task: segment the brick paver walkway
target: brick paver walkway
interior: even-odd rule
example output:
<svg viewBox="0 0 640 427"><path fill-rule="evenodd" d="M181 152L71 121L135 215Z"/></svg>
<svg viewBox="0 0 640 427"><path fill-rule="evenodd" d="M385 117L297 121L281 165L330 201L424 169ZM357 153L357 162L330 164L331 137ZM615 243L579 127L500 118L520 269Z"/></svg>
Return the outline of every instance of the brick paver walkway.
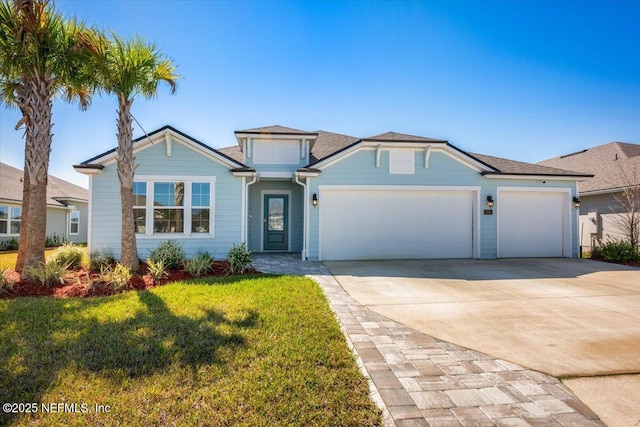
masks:
<svg viewBox="0 0 640 427"><path fill-rule="evenodd" d="M256 254L254 265L260 271L279 274L307 275L319 283L343 329L346 339L353 351L364 374L369 380L372 399L382 408L385 422L389 426L604 426L597 416L557 379L472 350L439 340L404 326L364 307L347 294L322 263L301 261L299 254Z"/></svg>

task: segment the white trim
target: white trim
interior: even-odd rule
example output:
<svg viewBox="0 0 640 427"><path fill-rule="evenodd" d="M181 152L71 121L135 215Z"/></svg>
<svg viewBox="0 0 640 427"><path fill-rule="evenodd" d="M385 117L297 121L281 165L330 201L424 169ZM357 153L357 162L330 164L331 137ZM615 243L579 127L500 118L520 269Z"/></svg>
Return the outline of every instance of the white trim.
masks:
<svg viewBox="0 0 640 427"><path fill-rule="evenodd" d="M155 144L166 140L167 136L171 138L176 142L210 159L215 161L228 168L242 167L242 164L231 160L221 155L216 151L212 151L193 141L169 129L165 129L164 131L149 137L142 138L134 144L134 154L139 152ZM116 162L117 154L114 150L114 152L107 154L100 158L93 160L94 164L108 165Z"/></svg>
<svg viewBox="0 0 640 427"><path fill-rule="evenodd" d="M465 153L460 151L445 143L393 143L381 144L377 142L363 142L361 141L353 146L324 160L313 165L313 167L322 170L352 155L361 150L365 151L372 150L384 150L388 151L394 149L410 149L416 151L422 150L430 147L428 152L436 152L444 154L477 172L492 172L496 170L476 160ZM376 158L376 168L380 162Z"/></svg>
<svg viewBox="0 0 640 427"><path fill-rule="evenodd" d="M376 151L376 165L375 163L376 168L379 168L380 166L381 153L382 145L378 145Z"/></svg>
<svg viewBox="0 0 640 427"><path fill-rule="evenodd" d="M92 212L93 206L93 175L89 175L89 195L87 219L87 245L89 253L93 250L92 245L92 220L93 216Z"/></svg>
<svg viewBox="0 0 640 427"><path fill-rule="evenodd" d="M308 234L309 212L309 203L308 199L309 187L309 178L305 179L304 183L299 180L301 176L298 174L294 174L294 182L303 187L303 245L301 255L303 261L308 259Z"/></svg>
<svg viewBox="0 0 640 427"><path fill-rule="evenodd" d="M165 135L166 148L167 152L166 153L167 157L172 157L172 139L170 133L166 132Z"/></svg>
<svg viewBox="0 0 640 427"><path fill-rule="evenodd" d="M292 172L286 172L270 171L266 171L264 172L259 172L259 174L260 178L265 179L289 179L293 178L294 173Z"/></svg>
<svg viewBox="0 0 640 427"><path fill-rule="evenodd" d="M318 185L319 198L322 200L322 191L357 191L361 190L398 191L468 191L476 194L472 199L472 258L476 259L481 257L481 204L480 200L481 186L433 186L411 185ZM318 260L322 261L323 257L322 252L322 208L318 213Z"/></svg>
<svg viewBox="0 0 640 427"><path fill-rule="evenodd" d="M76 209L72 209L68 214L68 235L71 236L76 236L80 234L80 211ZM78 231L74 233L71 231L71 227L72 223L71 224L72 214L75 212L79 213L78 214L77 230Z"/></svg>
<svg viewBox="0 0 640 427"><path fill-rule="evenodd" d="M495 209L496 213L496 254L497 258L501 258L500 247L500 219L501 199L505 192L527 192L550 193L564 193L563 210L563 227L568 227L568 241L563 241L562 253L562 257L573 258L573 220L571 210L579 211L573 207L571 196L573 192L571 188L545 187L521 187L497 186L496 191Z"/></svg>
<svg viewBox="0 0 640 427"><path fill-rule="evenodd" d="M424 167L426 170L429 166L429 162L431 151L431 145L428 145L424 150Z"/></svg>
<svg viewBox="0 0 640 427"><path fill-rule="evenodd" d="M137 233L135 238L144 240L148 239L169 238L192 239L215 238L215 217L216 213L215 190L216 176L178 176L140 175L134 177L134 182L146 182L147 186L146 205L146 213L145 234ZM158 182L185 182L184 197L184 202L182 207L184 216L183 221L183 233L153 233L154 188L153 184ZM192 189L192 183L210 183L209 206L209 233L191 233L191 213L193 208L191 203Z"/></svg>
<svg viewBox="0 0 640 427"><path fill-rule="evenodd" d="M573 176L551 175L521 175L499 174L487 173L482 176L489 179L518 179L527 180L550 181L584 181L592 178L586 178Z"/></svg>
<svg viewBox="0 0 640 427"><path fill-rule="evenodd" d="M248 232L250 227L249 220L249 187L259 181L258 175L256 173L252 173L253 180L247 183L245 177L242 178L243 182L243 187L242 216L242 224L241 241L246 243L247 245L249 244L248 237Z"/></svg>
<svg viewBox="0 0 640 427"><path fill-rule="evenodd" d="M480 191L481 187L479 186L435 186L413 185L318 185L319 191L326 190L383 190L406 191L426 190L427 191Z"/></svg>
<svg viewBox="0 0 640 427"><path fill-rule="evenodd" d="M21 233L11 233L11 223L13 222L11 218L12 208L18 208L21 210L20 219L21 220L15 221L20 223L20 228L22 231L22 211L23 207L22 204L16 204L18 203L11 204L2 202L0 205L8 208L7 216L8 215L7 219L2 221L6 221L7 225L7 233L0 233L0 237L4 238L7 237L7 238L18 237Z"/></svg>
<svg viewBox="0 0 640 427"><path fill-rule="evenodd" d="M102 169L97 168L93 168L75 167L79 165L74 165L74 170L78 173L89 176L101 174L102 173Z"/></svg>
<svg viewBox="0 0 640 427"><path fill-rule="evenodd" d="M398 149L393 150L388 150L389 174L410 175L415 175L415 157L416 150ZM407 153L410 153L410 158L405 159L401 157Z"/></svg>
<svg viewBox="0 0 640 427"><path fill-rule="evenodd" d="M243 138L251 138L254 140L262 140L266 141L283 140L296 140L307 139L314 142L317 138L317 134L312 132L304 134L289 134L281 133L271 134L267 133L239 132L240 133L235 133L236 139Z"/></svg>
<svg viewBox="0 0 640 427"><path fill-rule="evenodd" d="M291 223L292 203L291 190L275 190L263 189L260 193L261 202L260 219L261 229L260 240L260 244L261 252L264 252L264 200L266 195L288 195L287 224L288 246L286 251L291 251Z"/></svg>

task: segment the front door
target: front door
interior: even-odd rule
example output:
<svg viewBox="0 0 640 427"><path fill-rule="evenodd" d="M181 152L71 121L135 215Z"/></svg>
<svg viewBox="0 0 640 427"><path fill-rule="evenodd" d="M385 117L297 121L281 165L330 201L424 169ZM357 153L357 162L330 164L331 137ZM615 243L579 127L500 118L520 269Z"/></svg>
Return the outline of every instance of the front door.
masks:
<svg viewBox="0 0 640 427"><path fill-rule="evenodd" d="M288 251L288 195L264 195L264 217L263 221L264 229L264 242L263 249L266 251Z"/></svg>

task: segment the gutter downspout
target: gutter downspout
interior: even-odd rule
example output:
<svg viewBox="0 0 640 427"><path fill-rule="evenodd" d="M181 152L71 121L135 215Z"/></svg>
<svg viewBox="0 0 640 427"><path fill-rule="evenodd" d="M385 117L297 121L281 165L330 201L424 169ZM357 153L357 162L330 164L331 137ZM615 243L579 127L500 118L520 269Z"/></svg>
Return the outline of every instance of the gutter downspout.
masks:
<svg viewBox="0 0 640 427"><path fill-rule="evenodd" d="M309 221L308 217L309 213L308 204L308 189L307 184L299 181L299 174L295 172L294 177L294 182L302 186L303 188L303 196L304 200L303 205L303 237L302 260L306 261L308 257L307 251L308 231L308 225Z"/></svg>
<svg viewBox="0 0 640 427"><path fill-rule="evenodd" d="M253 180L247 183L243 187L244 191L242 205L242 214L243 218L242 223L242 229L241 236L243 241L249 246L248 237L249 218L248 209L248 202L249 186L254 184L259 181L258 173L252 174ZM244 177L243 180L247 180Z"/></svg>

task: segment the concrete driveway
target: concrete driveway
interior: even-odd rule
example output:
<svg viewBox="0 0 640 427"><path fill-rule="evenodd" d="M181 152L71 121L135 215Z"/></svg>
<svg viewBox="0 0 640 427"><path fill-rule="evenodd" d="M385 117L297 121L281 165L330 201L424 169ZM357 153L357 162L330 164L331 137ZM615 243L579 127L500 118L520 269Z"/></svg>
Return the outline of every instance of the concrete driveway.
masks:
<svg viewBox="0 0 640 427"><path fill-rule="evenodd" d="M476 350L558 377L590 377L565 381L569 388L575 380L576 393L598 413L597 400L602 398L597 380L591 377L640 373L640 269L586 260L560 259L505 259L501 260L435 260L326 262L325 264L345 290L362 304L381 314L434 337ZM640 375L623 375L632 388L640 391ZM589 390L593 391L597 398L590 401ZM636 404L640 396L639 391L634 397Z"/></svg>

